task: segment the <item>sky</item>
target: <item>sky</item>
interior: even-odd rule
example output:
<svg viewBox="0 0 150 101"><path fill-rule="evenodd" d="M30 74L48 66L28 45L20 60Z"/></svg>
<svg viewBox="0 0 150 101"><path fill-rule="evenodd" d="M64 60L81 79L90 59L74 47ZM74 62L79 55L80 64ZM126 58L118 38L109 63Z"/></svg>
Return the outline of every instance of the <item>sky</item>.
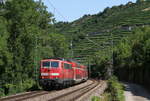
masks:
<svg viewBox="0 0 150 101"><path fill-rule="evenodd" d="M128 3L129 1L136 2L136 0L42 0L47 7L48 7L47 10L52 13L53 13L55 18L57 22L60 21L67 21L71 22L78 19L84 15L87 14L96 14L103 11L106 7L110 7Z"/></svg>

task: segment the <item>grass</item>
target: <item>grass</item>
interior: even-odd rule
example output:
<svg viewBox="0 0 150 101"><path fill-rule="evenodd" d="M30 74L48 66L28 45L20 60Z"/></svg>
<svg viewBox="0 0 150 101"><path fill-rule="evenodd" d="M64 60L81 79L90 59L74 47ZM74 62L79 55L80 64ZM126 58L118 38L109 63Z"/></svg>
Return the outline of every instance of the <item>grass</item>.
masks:
<svg viewBox="0 0 150 101"><path fill-rule="evenodd" d="M105 91L101 96L102 97L93 96L91 101L125 101L124 92L124 88L122 84L118 81L117 77L114 76L110 78L107 83L108 83L108 87Z"/></svg>

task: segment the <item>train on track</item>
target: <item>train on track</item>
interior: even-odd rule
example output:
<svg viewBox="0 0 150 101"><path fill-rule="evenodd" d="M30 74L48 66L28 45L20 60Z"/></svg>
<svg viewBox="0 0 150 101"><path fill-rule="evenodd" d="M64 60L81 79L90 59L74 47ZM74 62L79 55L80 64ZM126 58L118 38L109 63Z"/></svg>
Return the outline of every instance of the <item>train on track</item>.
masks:
<svg viewBox="0 0 150 101"><path fill-rule="evenodd" d="M51 58L53 59L47 59L41 60L40 71L40 78L39 82L43 89L47 89L55 87L66 87L79 83L86 81L88 78L88 71L87 67L76 62L71 60L63 59L58 58L60 59Z"/></svg>

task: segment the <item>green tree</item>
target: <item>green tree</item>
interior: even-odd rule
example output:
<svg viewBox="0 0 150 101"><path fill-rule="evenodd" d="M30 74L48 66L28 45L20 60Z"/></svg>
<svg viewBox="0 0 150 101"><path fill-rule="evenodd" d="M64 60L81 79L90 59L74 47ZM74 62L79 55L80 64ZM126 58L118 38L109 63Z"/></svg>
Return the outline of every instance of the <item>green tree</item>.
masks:
<svg viewBox="0 0 150 101"><path fill-rule="evenodd" d="M125 80L134 82L142 84L148 87L149 83L149 80L144 78L150 77L149 76L150 72L149 64L150 56L149 44L150 46L150 28L148 27L144 27L146 28L139 28L135 30L129 38L126 38L126 41L123 40L117 47L115 53L115 72L120 78Z"/></svg>
<svg viewBox="0 0 150 101"><path fill-rule="evenodd" d="M38 73L37 71L39 66L38 64L41 58L43 58L43 54L44 52L47 56L47 57L52 55L51 47L47 47L49 43L44 44L45 39L44 39L46 36L49 37L48 33L51 33L53 29L52 25L52 21L54 21L52 17L53 16L52 14L47 12L45 6L41 3L36 2L33 0L24 0L26 1L18 0L10 0L12 1L7 1L5 5L0 5L1 9L2 7L1 13L3 17L0 17L0 30L1 28L0 37L0 50L1 54L0 63L1 71L0 77L5 81L3 85L4 90L5 94L9 94L23 91L24 90L28 89L33 86L35 77L37 78ZM46 50L50 52L45 53ZM10 63L9 60L13 60Z"/></svg>
<svg viewBox="0 0 150 101"><path fill-rule="evenodd" d="M68 55L69 49L68 51L69 47L69 43L68 45L67 40L64 35L58 34L50 34L50 44L53 50L54 56L55 57L64 57L62 58L67 57L68 57Z"/></svg>
<svg viewBox="0 0 150 101"><path fill-rule="evenodd" d="M9 51L7 46L7 42L9 34L7 30L7 26L8 24L5 18L0 16L0 89L2 88L5 83L6 82L10 82L12 75L11 76L12 70L11 68L10 68L12 64L12 55ZM4 95L4 91L2 90L0 90L0 96L3 95Z"/></svg>

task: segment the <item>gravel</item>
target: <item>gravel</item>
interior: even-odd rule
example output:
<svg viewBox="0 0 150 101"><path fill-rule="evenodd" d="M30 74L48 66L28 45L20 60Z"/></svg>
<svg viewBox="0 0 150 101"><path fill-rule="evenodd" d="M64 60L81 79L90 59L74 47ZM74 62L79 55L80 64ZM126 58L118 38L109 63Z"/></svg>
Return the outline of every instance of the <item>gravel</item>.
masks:
<svg viewBox="0 0 150 101"><path fill-rule="evenodd" d="M84 87L84 86L92 83L94 81L89 80L88 81L81 84L76 85L62 90L52 91L49 92L49 94L42 95L38 97L33 98L25 100L22 101L47 101L52 98L56 97L65 93L69 92L78 88Z"/></svg>
<svg viewBox="0 0 150 101"><path fill-rule="evenodd" d="M82 97L77 99L76 101L91 101L92 97L95 96L99 96L104 93L104 92L107 87L107 83L105 81L101 81L99 85L87 93L85 93Z"/></svg>

